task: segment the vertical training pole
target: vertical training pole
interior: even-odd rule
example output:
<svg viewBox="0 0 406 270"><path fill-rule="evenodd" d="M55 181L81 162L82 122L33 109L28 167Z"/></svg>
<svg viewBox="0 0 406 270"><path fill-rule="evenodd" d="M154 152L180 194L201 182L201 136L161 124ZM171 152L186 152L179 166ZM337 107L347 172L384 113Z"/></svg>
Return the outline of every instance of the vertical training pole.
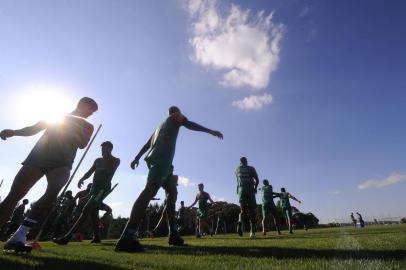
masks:
<svg viewBox="0 0 406 270"><path fill-rule="evenodd" d="M64 194L74 177L79 167L84 159L92 144L100 130L102 126L102 124L100 124L97 129L95 133L89 143L87 147L80 160L76 166L74 171L73 172L64 188L58 197L58 198L63 194ZM33 248L40 248L40 247L37 243L42 234L45 225L54 211L55 211L58 204L59 203L56 203L51 210L45 219L42 223L41 227L34 240L34 243Z"/></svg>

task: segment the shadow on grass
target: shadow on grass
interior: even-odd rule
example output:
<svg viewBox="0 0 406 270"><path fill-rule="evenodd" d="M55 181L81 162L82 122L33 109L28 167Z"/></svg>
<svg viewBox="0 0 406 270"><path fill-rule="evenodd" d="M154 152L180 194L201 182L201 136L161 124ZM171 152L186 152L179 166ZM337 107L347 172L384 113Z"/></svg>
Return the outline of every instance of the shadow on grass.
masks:
<svg viewBox="0 0 406 270"><path fill-rule="evenodd" d="M26 255L5 254L0 256L0 265L1 270L29 270L38 269L45 270L49 269L66 270L124 270L124 268L116 267L112 265L103 264L91 261L82 261L69 260L61 258L37 257L32 256L28 254Z"/></svg>
<svg viewBox="0 0 406 270"><path fill-rule="evenodd" d="M392 250L388 251L370 250L356 250L334 249L312 249L292 248L270 247L246 247L212 246L207 247L196 246L176 247L146 246L147 251L160 252L164 252L170 254L201 255L231 255L245 257L254 257L259 258L264 257L272 257L278 259L296 259L309 258L340 259L344 260L351 259L370 259L393 260L405 260L406 256L406 250Z"/></svg>

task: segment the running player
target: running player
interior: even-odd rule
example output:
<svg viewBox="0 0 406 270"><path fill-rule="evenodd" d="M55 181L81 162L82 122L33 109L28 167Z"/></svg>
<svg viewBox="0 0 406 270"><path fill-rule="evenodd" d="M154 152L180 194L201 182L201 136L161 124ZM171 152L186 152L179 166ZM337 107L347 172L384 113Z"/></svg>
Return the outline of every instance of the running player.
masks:
<svg viewBox="0 0 406 270"><path fill-rule="evenodd" d="M273 190L272 185L270 185L268 180L266 178L263 182L262 193L263 193L262 200L262 213L263 217L262 222L263 234L265 237L266 233L266 228L268 223L269 217L272 217L274 223L278 234L281 234L279 227L280 227L280 223L278 214L273 198L277 197L278 193L274 193Z"/></svg>
<svg viewBox="0 0 406 270"><path fill-rule="evenodd" d="M282 212L284 216L289 229L289 233L293 234L291 221L292 215L292 208L289 199L292 199L298 202L299 203L301 203L301 201L294 197L294 196L287 192L285 188L281 188L281 193L278 194L277 197L280 197Z"/></svg>
<svg viewBox="0 0 406 270"><path fill-rule="evenodd" d="M208 129L196 123L189 121L181 112L179 108L173 106L169 108L169 115L157 129L131 163L133 169L139 165L139 159L149 150L145 159L149 170L146 186L134 203L129 220L115 248L116 251L137 252L144 250L138 241L134 238L139 226L141 220L145 214L146 209L150 201L156 194L161 186L164 188L167 194L167 211L169 222L169 245L182 245L184 241L179 235L176 226L175 209L175 205L177 198L177 187L171 180L169 185L164 185L168 178L174 155L178 133L181 125L191 130L205 132L222 139L223 136L221 132Z"/></svg>
<svg viewBox="0 0 406 270"><path fill-rule="evenodd" d="M88 201L84 207L79 218L66 234L63 237L52 240L56 243L62 245L66 245L76 231L82 224L86 220L87 216L91 216L93 228L94 237L91 243L99 243L101 242L99 230L99 209L103 203L104 198L110 193L112 179L114 174L120 163L120 159L115 157L112 155L113 145L110 141L106 141L101 144L102 157L95 160L93 165L78 182L78 187L81 188L85 180L89 178L94 172L93 183L89 195Z"/></svg>
<svg viewBox="0 0 406 270"><path fill-rule="evenodd" d="M24 220L22 224L6 243L4 249L12 250L26 248L26 235L34 225L43 220L47 215L56 199L58 194L69 179L70 171L78 148L82 149L86 147L94 130L93 126L85 120L95 112L98 108L97 104L92 98L84 97L79 102L75 110L69 114L65 115L63 119L60 123L49 123L42 121L30 126L17 130L6 129L0 132L0 138L4 140L14 136L32 136L44 130L45 131L23 163L13 182L10 192L5 199L0 205L0 227L8 219L18 201L22 199L37 181L45 175L47 179L47 187L44 195L36 202L28 215Z"/></svg>
<svg viewBox="0 0 406 270"><path fill-rule="evenodd" d="M360 213L358 212L356 212L356 214L358 217L358 221L360 225L360 226L362 229L365 225L365 223Z"/></svg>
<svg viewBox="0 0 406 270"><path fill-rule="evenodd" d="M243 218L247 212L249 213L250 225L250 237L255 239L257 216L257 207L255 195L257 192L257 188L259 183L259 179L256 171L254 167L248 166L248 162L246 157L241 157L240 162L240 166L238 166L235 172L237 179L237 193L239 196L240 210L239 219L237 225L237 232L241 237L243 234L242 228Z"/></svg>
<svg viewBox="0 0 406 270"><path fill-rule="evenodd" d="M203 227L207 228L210 234L213 235L213 231L210 227L207 221L208 217L208 212L209 208L208 201L210 201L210 203L214 203L209 194L209 193L205 192L204 189L204 185L205 184L202 183L198 184L198 190L199 190L196 196L195 200L192 205L189 206L188 209L192 208L198 201L197 219L196 228L196 237L199 238L202 236L202 227Z"/></svg>
<svg viewBox="0 0 406 270"><path fill-rule="evenodd" d="M357 224L357 220L355 218L353 213L351 213L350 217L353 224L356 229Z"/></svg>

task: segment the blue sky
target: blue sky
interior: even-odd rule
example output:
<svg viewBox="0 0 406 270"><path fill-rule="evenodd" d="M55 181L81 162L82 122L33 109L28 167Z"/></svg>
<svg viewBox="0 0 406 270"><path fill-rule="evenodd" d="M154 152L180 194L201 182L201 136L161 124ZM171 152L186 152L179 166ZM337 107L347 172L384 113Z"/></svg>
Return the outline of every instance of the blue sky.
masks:
<svg viewBox="0 0 406 270"><path fill-rule="evenodd" d="M182 178L178 198L191 205L196 192L196 183L205 182L206 190L218 200L237 202L234 172L241 156L247 156L250 164L257 168L260 179L268 178L276 190L283 187L302 200L301 211L315 213L323 222L346 219L351 211L360 211L368 218L405 217L406 165L405 146L406 128L404 121L406 96L404 75L406 68L406 20L403 15L406 5L400 1L392 1L390 5L381 1L183 1L87 1L1 1L0 9L0 90L3 97L0 101L0 128L20 128L33 123L37 111L44 106L44 91L67 97L50 99L55 106L70 108L81 96L91 96L97 100L100 110L89 120L96 125L103 122L103 128L81 167L71 187L75 193L77 180L100 154L99 144L110 139L115 145L114 153L123 160L113 182L119 182L119 187L105 200L114 207L116 215L128 216L132 204L145 184L146 167L143 162L134 172L128 167L131 160L165 116L170 105L178 105L189 119L224 133L224 142L211 136L182 129L180 133L174 162L175 170ZM5 179L0 195L4 198L19 167L39 136L28 138L17 137L0 143L0 177ZM26 196L33 200L41 195L45 186L44 179ZM26 105L27 98L39 106Z"/></svg>

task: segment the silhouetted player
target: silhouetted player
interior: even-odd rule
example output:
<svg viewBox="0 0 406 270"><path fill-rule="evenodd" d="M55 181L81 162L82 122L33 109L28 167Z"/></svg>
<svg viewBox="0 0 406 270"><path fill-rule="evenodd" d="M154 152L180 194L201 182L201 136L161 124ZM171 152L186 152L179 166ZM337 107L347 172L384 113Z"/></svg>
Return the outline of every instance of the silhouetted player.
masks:
<svg viewBox="0 0 406 270"><path fill-rule="evenodd" d="M237 233L241 236L243 235L242 226L243 220L243 216L249 211L250 227L250 237L255 239L257 216L257 208L255 194L256 194L259 181L257 173L254 167L248 166L248 162L246 157L241 157L240 161L240 165L236 168L235 174L237 178L237 192L239 199L240 207L241 211L239 215L239 219L237 225Z"/></svg>
<svg viewBox="0 0 406 270"><path fill-rule="evenodd" d="M136 238L134 238L139 226L141 219L144 217L146 209L150 201L156 194L160 187L164 187L167 194L167 211L169 222L169 245L182 245L184 241L179 235L176 227L175 210L175 205L177 198L177 186L173 184L165 186L170 170L175 152L177 138L180 126L183 126L191 130L205 132L222 139L223 137L221 132L208 129L196 123L189 121L181 112L179 108L173 106L169 108L169 115L158 127L148 141L140 151L130 165L134 169L139 163L139 159L149 150L145 159L149 170L146 186L137 199L133 206L130 218L115 248L116 251L136 252L143 251L142 247Z"/></svg>
<svg viewBox="0 0 406 270"><path fill-rule="evenodd" d="M208 202L209 200L212 204L213 203L215 202L211 199L210 194L204 191L204 184L202 183L198 184L198 190L199 190L197 194L194 202L187 208L189 209L193 207L198 202L197 216L196 233L196 237L200 238L202 235L202 227L205 227L207 231L208 230L211 235L213 235L213 231L209 224L207 220L208 218L208 213L209 207Z"/></svg>
<svg viewBox="0 0 406 270"><path fill-rule="evenodd" d="M281 193L278 194L278 197L280 197L282 212L284 216L289 229L289 233L293 233L292 228L292 222L291 217L292 219L292 207L291 207L289 199L292 199L300 203L301 203L301 201L294 197L294 196L287 192L285 188L281 188Z"/></svg>
<svg viewBox="0 0 406 270"><path fill-rule="evenodd" d="M23 222L25 210L26 205L30 202L29 201L28 199L24 199L22 203L22 204L15 208L10 219L10 220L7 225L7 231L5 232L7 237L11 235L21 224Z"/></svg>
<svg viewBox="0 0 406 270"><path fill-rule="evenodd" d="M12 130L8 129L1 131L0 136L3 140L15 136L32 136L44 130L45 131L23 163L13 182L10 192L5 199L0 205L0 227L8 219L17 202L23 198L36 182L45 175L47 179L47 187L45 193L34 205L28 216L24 219L23 223L6 243L3 249L8 249L12 250L24 248L26 244L26 235L33 226L44 219L47 215L56 199L58 194L69 179L70 171L78 148L82 149L86 147L94 130L93 126L85 120L98 109L97 103L91 98L85 97L80 100L75 110L69 114L65 115L62 121L58 123L49 123L41 121L32 126L30 126L17 130Z"/></svg>
<svg viewBox="0 0 406 270"><path fill-rule="evenodd" d="M263 217L262 222L263 231L263 235L266 235L266 228L268 224L269 218L272 217L274 224L279 235L280 233L280 228L279 230L280 225L278 213L273 198L277 197L279 193L274 193L273 190L272 185L270 185L268 180L266 178L263 182L262 193L263 193L262 200L262 213Z"/></svg>
<svg viewBox="0 0 406 270"><path fill-rule="evenodd" d="M78 182L78 187L81 188L85 180L89 178L94 173L93 184L89 193L89 198L81 213L80 217L70 229L62 238L54 239L54 242L61 245L65 245L68 243L72 236L87 218L87 216L91 216L93 228L94 237L91 243L100 243L99 222L99 208L102 206L104 198L110 193L111 185L111 181L114 175L114 174L120 163L120 159L115 157L112 155L113 145L110 141L106 141L101 144L102 157L95 160L92 166Z"/></svg>

